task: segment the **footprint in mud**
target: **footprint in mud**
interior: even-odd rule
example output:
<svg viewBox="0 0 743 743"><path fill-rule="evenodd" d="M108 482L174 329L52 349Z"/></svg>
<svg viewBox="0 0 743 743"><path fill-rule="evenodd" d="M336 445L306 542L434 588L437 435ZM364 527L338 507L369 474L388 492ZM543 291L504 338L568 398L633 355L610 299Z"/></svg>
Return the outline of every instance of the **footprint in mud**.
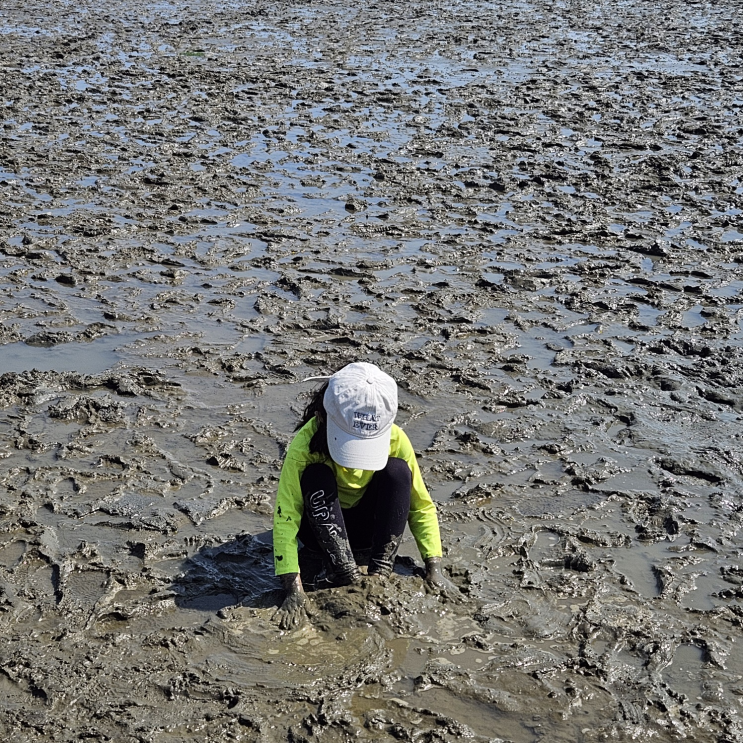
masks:
<svg viewBox="0 0 743 743"><path fill-rule="evenodd" d="M676 648L671 663L664 668L662 675L664 679L672 689L685 695L692 705L699 702L721 706L729 705L729 699L724 690L729 680L726 675L722 678L716 678L717 672L709 662L708 654L705 649L693 644L683 643Z"/></svg>
<svg viewBox="0 0 743 743"><path fill-rule="evenodd" d="M0 547L0 567L6 570L14 568L21 560L26 552L28 547L26 542L21 540L15 540L7 543Z"/></svg>

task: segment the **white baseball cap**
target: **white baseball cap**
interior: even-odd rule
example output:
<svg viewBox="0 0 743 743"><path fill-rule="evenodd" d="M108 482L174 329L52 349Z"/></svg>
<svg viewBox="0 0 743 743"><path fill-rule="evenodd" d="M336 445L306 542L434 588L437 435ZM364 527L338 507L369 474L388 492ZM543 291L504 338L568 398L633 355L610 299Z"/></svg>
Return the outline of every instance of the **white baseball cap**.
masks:
<svg viewBox="0 0 743 743"><path fill-rule="evenodd" d="M388 460L392 425L396 417L398 402L396 381L376 366L366 362L355 362L346 366L331 376L323 400L327 418L327 440L331 457L340 466L349 468L376 471L384 469Z"/></svg>

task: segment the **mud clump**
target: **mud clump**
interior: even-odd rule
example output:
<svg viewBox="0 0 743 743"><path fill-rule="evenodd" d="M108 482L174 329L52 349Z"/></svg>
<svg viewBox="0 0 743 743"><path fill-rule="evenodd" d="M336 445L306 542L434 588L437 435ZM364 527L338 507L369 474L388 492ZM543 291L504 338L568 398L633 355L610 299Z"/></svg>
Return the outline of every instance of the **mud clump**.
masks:
<svg viewBox="0 0 743 743"><path fill-rule="evenodd" d="M525 5L521 2L387 5L178 3L148 5L125 0L112 7L4 3L0 52L4 85L0 171L4 208L0 219L0 733L9 741L276 741L416 740L427 741L741 741L741 600L743 295L739 5L730 1L685 5L617 2ZM283 634L272 619L281 591L272 574L269 528L280 465L312 377L360 358L377 363L401 383L399 421L411 437L441 519L451 594L427 593L409 534L389 583L314 591L312 624Z"/></svg>

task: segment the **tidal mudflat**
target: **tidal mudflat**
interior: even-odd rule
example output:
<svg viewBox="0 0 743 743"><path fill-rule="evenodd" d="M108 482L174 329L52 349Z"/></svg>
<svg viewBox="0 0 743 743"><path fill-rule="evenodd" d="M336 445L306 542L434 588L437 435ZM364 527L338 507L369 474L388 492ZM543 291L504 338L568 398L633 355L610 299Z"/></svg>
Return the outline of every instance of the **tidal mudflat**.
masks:
<svg viewBox="0 0 743 743"><path fill-rule="evenodd" d="M743 425L743 72L738 2L360 2L47 2L11 0L0 9L0 628L0 731L4 740L178 743L369 740L546 742L651 741L740 742L743 687ZM458 602L426 593L410 537L389 585L317 591L313 624L285 634L270 620L281 593L272 573L270 534L272 502L282 457L310 385L300 381L355 360L373 360L401 383L401 422L410 436L440 513L448 573L462 593Z"/></svg>

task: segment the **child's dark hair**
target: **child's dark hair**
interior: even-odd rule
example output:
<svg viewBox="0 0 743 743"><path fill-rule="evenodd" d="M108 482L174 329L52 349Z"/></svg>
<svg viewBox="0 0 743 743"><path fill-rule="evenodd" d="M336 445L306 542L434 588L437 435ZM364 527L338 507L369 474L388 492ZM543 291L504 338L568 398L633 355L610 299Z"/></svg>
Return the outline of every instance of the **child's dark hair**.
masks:
<svg viewBox="0 0 743 743"><path fill-rule="evenodd" d="M316 389L305 408L300 421L294 430L299 430L315 417L318 421L318 427L310 442L309 449L311 453L323 454L329 457L330 454L327 442L327 435L326 414L323 401L324 395L328 387L328 382L325 382L322 386Z"/></svg>

